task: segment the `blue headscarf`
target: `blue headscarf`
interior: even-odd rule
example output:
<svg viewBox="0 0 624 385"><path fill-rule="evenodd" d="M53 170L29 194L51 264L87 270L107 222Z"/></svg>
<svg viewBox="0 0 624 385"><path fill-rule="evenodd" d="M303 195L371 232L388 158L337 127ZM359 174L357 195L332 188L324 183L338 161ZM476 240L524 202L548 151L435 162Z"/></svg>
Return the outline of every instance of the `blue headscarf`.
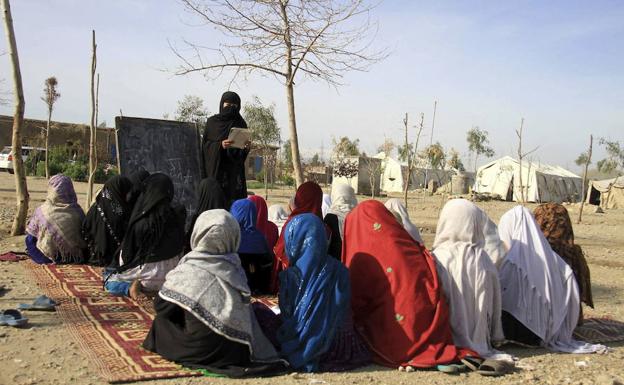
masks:
<svg viewBox="0 0 624 385"><path fill-rule="evenodd" d="M251 201L247 199L241 199L235 201L232 205L230 211L239 224L241 233L241 241L238 253L253 254L264 254L269 252L265 236L255 227L256 225L257 216L255 204Z"/></svg>
<svg viewBox="0 0 624 385"><path fill-rule="evenodd" d="M281 352L294 369L310 372L318 370L320 360L330 347L336 332L341 326L350 304L350 282L347 268L337 260L327 255L327 241L324 223L314 214L307 213L295 216L284 229L285 252L289 260L289 267L280 274L279 306L283 323L278 332L277 337L281 347Z"/></svg>

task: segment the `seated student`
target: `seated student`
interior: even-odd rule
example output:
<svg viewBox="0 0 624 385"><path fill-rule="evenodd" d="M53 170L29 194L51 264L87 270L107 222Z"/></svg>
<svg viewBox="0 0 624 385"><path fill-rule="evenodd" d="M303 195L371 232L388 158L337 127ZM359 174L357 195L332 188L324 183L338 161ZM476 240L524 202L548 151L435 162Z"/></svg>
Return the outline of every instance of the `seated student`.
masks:
<svg viewBox="0 0 624 385"><path fill-rule="evenodd" d="M138 170L128 175L128 178L132 184L132 206L134 204L143 190L143 183L151 174L142 167L140 166Z"/></svg>
<svg viewBox="0 0 624 385"><path fill-rule="evenodd" d="M284 225L284 229L290 220L297 215L305 213L310 213L314 214L322 220L322 189L317 183L309 181L299 186L292 203L290 204L292 211L289 216ZM270 288L272 293L277 293L278 285L278 273L288 267L288 260L285 253L284 246L284 233L283 230L274 248L274 256L275 254L271 279ZM330 234L327 235L329 239Z"/></svg>
<svg viewBox="0 0 624 385"><path fill-rule="evenodd" d="M248 199L241 199L233 202L230 212L240 225L240 244L237 251L248 280L248 283L252 293L267 293L273 262L273 255L268 247L266 239L262 233L255 227L256 221L256 208L253 202Z"/></svg>
<svg viewBox="0 0 624 385"><path fill-rule="evenodd" d="M190 225L186 234L186 239L185 252L189 252L191 250L190 245L190 239L194 226L196 220L204 211L216 209L227 209L226 204L226 197L220 185L216 179L211 177L208 177L201 180L197 192L197 206L191 217Z"/></svg>
<svg viewBox="0 0 624 385"><path fill-rule="evenodd" d="M501 359L513 361L513 357L498 351L492 347L492 343L504 341L501 317L501 292L498 271L488 253L485 234L487 227L493 228L489 233L496 232L496 226L481 209L469 201L462 199L454 199L446 203L439 217L433 251L441 284L449 304L450 312L450 321L454 343L458 346L465 347L475 351L484 358Z"/></svg>
<svg viewBox="0 0 624 385"><path fill-rule="evenodd" d="M191 239L192 251L184 256L176 268L167 275L166 281L154 301L156 316L143 345L145 349L159 354L165 358L194 369L202 368L217 373L235 377L274 374L284 371L286 365L278 356L273 346L262 332L250 305L251 293L239 259L236 253L240 239L239 225L227 211L218 209L204 212L197 219Z"/></svg>
<svg viewBox="0 0 624 385"><path fill-rule="evenodd" d="M403 226L410 236L416 241L423 245L424 243L418 229L411 221L408 214L407 210L403 204L399 199L395 198L391 198L386 201L385 205L390 211L399 215Z"/></svg>
<svg viewBox="0 0 624 385"><path fill-rule="evenodd" d="M356 329L369 345L376 363L391 367L405 367L428 368L443 364L453 363L468 355L477 356L474 352L454 346L449 319L449 309L440 286L434 259L420 243L415 242L402 226L382 203L374 200L367 200L360 204L346 217L342 259L349 269L351 283L353 316Z"/></svg>
<svg viewBox="0 0 624 385"><path fill-rule="evenodd" d="M171 207L174 194L174 186L171 180L166 174L156 173L149 176L144 182L144 190L138 199L131 215L126 233L123 240L118 266L114 268L114 273L106 272L105 288L112 294L129 296L135 298L144 290L154 292L159 290L165 279L166 274L176 266L184 246L184 232L185 212L184 207Z"/></svg>
<svg viewBox="0 0 624 385"><path fill-rule="evenodd" d="M567 209L560 204L554 203L549 203L538 206L534 211L535 219L540 226L542 231L552 248L570 267L574 273L579 288L580 300L589 306L593 308L593 300L591 288L590 270L581 247L574 243L574 234L572 224ZM582 306L580 306L579 324L582 323L583 314L582 310Z"/></svg>
<svg viewBox="0 0 624 385"><path fill-rule="evenodd" d="M59 174L49 178L47 196L45 202L40 206L36 208L27 226L25 242L27 251L33 261L40 264L54 263L82 263L84 259L84 250L86 246L81 234L81 225L84 218L84 212L77 202L77 198L72 181L69 177Z"/></svg>
<svg viewBox="0 0 624 385"><path fill-rule="evenodd" d="M522 206L516 206L501 217L499 224L499 235L509 250L499 269L502 293L503 325L504 332L507 339L530 345L540 345L556 351L572 353L588 353L602 350L604 346L589 344L574 340L572 336L578 320L580 303L578 286L571 269L552 249L529 210Z"/></svg>
<svg viewBox="0 0 624 385"><path fill-rule="evenodd" d="M322 198L322 205L321 207L323 219L325 217L332 204L332 199L330 195L325 193L323 193Z"/></svg>
<svg viewBox="0 0 624 385"><path fill-rule="evenodd" d="M125 234L132 209L131 203L133 186L130 180L122 176L113 176L106 182L98 195L94 204L90 207L82 224L82 235L87 245L87 264L94 266L108 266L118 258L121 247L121 243Z"/></svg>
<svg viewBox="0 0 624 385"><path fill-rule="evenodd" d="M356 195L352 187L345 184L337 183L332 185L331 198L331 205L324 216L324 222L331 230L332 235L329 245L328 254L340 261L342 249L342 240L344 228L344 221L347 215L358 203Z"/></svg>
<svg viewBox="0 0 624 385"><path fill-rule="evenodd" d="M268 209L268 218L271 222L275 224L278 230L278 238L281 233L283 226L287 219L289 214L286 210L283 205L279 204L273 204Z"/></svg>
<svg viewBox="0 0 624 385"><path fill-rule="evenodd" d="M258 195L248 196L248 199L253 202L256 208L257 219L256 223L256 227L266 238L269 249L272 250L276 243L279 237L279 231L277 225L268 219L268 213L267 204L265 199Z"/></svg>
<svg viewBox="0 0 624 385"><path fill-rule="evenodd" d="M289 267L280 274L279 306L282 324L277 333L282 355L286 358L294 369L308 372L319 371L338 371L349 370L370 363L370 354L363 342L353 329L352 317L350 309L350 287L348 271L341 263L327 254L327 241L325 227L322 221L314 214L301 214L293 218L286 227L284 239L286 253L289 260Z"/></svg>

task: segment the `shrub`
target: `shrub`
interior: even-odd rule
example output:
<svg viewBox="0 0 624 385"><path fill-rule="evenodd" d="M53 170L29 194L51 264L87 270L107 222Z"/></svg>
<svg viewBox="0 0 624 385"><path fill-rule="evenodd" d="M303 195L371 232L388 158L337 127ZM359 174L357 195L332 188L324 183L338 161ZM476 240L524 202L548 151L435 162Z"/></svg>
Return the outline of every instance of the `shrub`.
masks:
<svg viewBox="0 0 624 385"><path fill-rule="evenodd" d="M287 186L294 186L295 182L294 178L291 175L285 174L281 176L280 179L283 184Z"/></svg>
<svg viewBox="0 0 624 385"><path fill-rule="evenodd" d="M83 182L87 181L88 175L88 169L86 164L76 162L68 164L62 172L65 175L69 177L74 181L79 181Z"/></svg>

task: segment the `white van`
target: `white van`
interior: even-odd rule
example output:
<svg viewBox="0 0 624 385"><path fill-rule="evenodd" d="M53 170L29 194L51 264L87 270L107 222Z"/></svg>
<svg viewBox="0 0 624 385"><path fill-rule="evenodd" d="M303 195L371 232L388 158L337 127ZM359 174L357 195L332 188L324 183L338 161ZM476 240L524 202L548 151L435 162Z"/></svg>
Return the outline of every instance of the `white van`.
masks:
<svg viewBox="0 0 624 385"><path fill-rule="evenodd" d="M6 171L13 174L13 152L11 146L5 146L0 153L0 171ZM33 152L37 152L40 157L40 159L44 159L45 149L41 148L26 146L22 146L22 159L25 163L29 156Z"/></svg>

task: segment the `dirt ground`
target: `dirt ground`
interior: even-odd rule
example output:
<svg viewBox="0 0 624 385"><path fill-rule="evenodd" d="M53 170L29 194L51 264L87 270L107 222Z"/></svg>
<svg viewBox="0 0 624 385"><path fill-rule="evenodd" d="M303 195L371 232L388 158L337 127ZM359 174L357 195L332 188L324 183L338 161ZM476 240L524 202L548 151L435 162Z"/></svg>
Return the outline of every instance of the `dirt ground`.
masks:
<svg viewBox="0 0 624 385"><path fill-rule="evenodd" d="M487 378L474 373L451 376L432 371L402 372L376 366L370 366L354 372L331 374L293 374L276 378L238 380L206 378L193 378L151 381L150 384L295 384L299 385L326 384L342 385L351 384L535 384L614 384L624 379L624 343L611 344L612 351L605 355L577 355L552 353L542 349L502 348L507 352L518 356L523 369L502 378ZM0 384L105 384L83 356L77 344L69 338L55 313L32 313L28 314L31 326L24 329L0 327ZM603 214L594 213L590 206L584 215L583 224L575 226L576 239L586 252L592 275L595 309L586 309L586 316L607 316L624 321L624 210L610 210ZM13 289L0 299L0 309L14 308L20 303L30 301L41 293L20 263L0 263L0 282ZM0 252L11 250L23 250L23 237L9 237L9 231L15 209L14 176L0 172ZM410 196L409 207L411 219L421 228L426 245L432 245L439 210L443 198L436 196L423 198L421 194ZM46 181L40 178L29 178L28 182L31 196L30 212L45 199ZM484 202L479 204L495 221L515 204L508 202ZM293 191L270 191L269 203L286 202ZM79 200L84 204L86 183L76 183ZM577 206L569 206L570 213L575 218L578 212ZM576 363L585 361L585 366Z"/></svg>

